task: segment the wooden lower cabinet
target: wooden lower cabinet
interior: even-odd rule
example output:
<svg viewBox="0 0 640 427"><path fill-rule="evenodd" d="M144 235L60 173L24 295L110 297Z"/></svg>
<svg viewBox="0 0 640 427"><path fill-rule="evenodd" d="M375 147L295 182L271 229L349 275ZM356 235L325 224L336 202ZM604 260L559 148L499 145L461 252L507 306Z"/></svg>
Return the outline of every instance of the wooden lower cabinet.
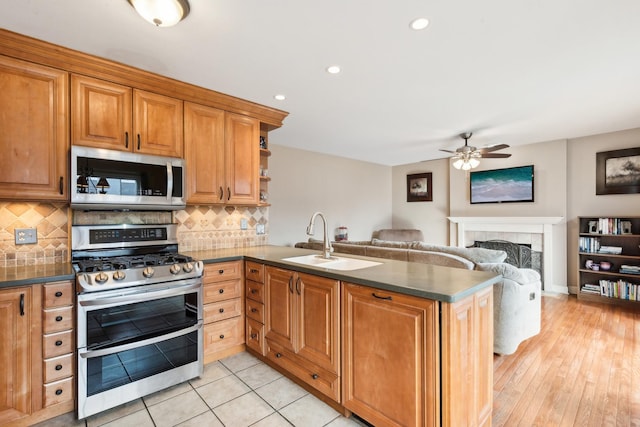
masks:
<svg viewBox="0 0 640 427"><path fill-rule="evenodd" d="M262 356L266 355L265 336L264 276L265 272L265 265L246 260L245 265L246 278L245 285L245 301L246 311L245 338L246 346Z"/></svg>
<svg viewBox="0 0 640 427"><path fill-rule="evenodd" d="M493 401L493 288L489 287L455 303L442 303L441 314L443 333L442 338L442 426L490 426Z"/></svg>
<svg viewBox="0 0 640 427"><path fill-rule="evenodd" d="M376 426L434 426L439 424L439 389L438 366L439 338L438 305L436 301L404 295L363 286L345 283L343 287L342 303L343 319L342 335L343 345L343 406Z"/></svg>
<svg viewBox="0 0 640 427"><path fill-rule="evenodd" d="M242 261L230 261L205 265L203 280L204 346L204 364L208 363L244 350L245 344L243 294L243 274Z"/></svg>
<svg viewBox="0 0 640 427"><path fill-rule="evenodd" d="M340 314L340 281L274 267L267 266L265 270L264 306L266 351L267 358L334 401L340 402L340 343L339 336Z"/></svg>

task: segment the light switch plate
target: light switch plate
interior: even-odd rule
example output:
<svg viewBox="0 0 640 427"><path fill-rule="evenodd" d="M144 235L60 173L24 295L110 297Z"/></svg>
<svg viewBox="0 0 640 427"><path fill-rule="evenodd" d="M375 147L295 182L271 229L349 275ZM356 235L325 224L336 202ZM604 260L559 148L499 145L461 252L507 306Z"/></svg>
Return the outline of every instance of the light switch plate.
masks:
<svg viewBox="0 0 640 427"><path fill-rule="evenodd" d="M37 243L37 232L36 228L17 228L14 230L15 240L15 245L29 244L33 244Z"/></svg>

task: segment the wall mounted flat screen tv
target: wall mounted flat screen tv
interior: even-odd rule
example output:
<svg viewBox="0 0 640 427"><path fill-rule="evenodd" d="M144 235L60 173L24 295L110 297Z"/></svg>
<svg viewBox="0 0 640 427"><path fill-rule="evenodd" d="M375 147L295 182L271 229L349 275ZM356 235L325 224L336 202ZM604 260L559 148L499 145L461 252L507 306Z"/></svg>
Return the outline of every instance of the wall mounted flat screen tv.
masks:
<svg viewBox="0 0 640 427"><path fill-rule="evenodd" d="M528 165L526 166L514 167L499 169L470 172L470 198L471 204L490 203L534 202L534 165Z"/></svg>

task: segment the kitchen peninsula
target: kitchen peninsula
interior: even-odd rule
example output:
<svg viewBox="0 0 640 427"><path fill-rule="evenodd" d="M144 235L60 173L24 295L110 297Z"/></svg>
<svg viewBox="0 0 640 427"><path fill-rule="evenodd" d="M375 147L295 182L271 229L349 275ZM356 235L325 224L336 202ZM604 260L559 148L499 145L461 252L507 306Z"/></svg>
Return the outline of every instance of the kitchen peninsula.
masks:
<svg viewBox="0 0 640 427"><path fill-rule="evenodd" d="M340 271L302 265L282 260L287 258L318 253L311 250L272 246L253 247L190 252L191 256L205 262L205 289L227 289L228 281L208 281L208 277L223 274L227 267L234 266L240 285L240 320L245 327L240 346L234 348L249 351L288 376L335 408L346 414L352 412L375 425L490 425L492 407L493 287L502 278L491 273L388 260L372 267L348 271ZM70 270L66 267L49 274L49 269L0 269L0 288L20 290L31 288L38 295L50 282L70 278ZM39 316L40 305L34 303L32 317ZM223 337L221 333L213 338L215 342ZM375 260L371 258L353 256L358 259Z"/></svg>

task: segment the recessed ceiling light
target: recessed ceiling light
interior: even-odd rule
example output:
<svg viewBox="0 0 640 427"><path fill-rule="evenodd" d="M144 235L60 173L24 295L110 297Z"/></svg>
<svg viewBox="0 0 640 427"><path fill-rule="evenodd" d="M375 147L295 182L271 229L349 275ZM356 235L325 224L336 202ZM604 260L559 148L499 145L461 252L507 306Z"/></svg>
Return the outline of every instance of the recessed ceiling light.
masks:
<svg viewBox="0 0 640 427"><path fill-rule="evenodd" d="M417 18L410 22L410 28L414 29L415 30L422 30L428 27L430 21L426 18Z"/></svg>
<svg viewBox="0 0 640 427"><path fill-rule="evenodd" d="M341 68L337 65L332 65L327 68L326 71L331 74L337 74L341 72Z"/></svg>
<svg viewBox="0 0 640 427"><path fill-rule="evenodd" d="M282 94L276 94L275 96L274 94L274 99L281 101L286 99L286 96Z"/></svg>

